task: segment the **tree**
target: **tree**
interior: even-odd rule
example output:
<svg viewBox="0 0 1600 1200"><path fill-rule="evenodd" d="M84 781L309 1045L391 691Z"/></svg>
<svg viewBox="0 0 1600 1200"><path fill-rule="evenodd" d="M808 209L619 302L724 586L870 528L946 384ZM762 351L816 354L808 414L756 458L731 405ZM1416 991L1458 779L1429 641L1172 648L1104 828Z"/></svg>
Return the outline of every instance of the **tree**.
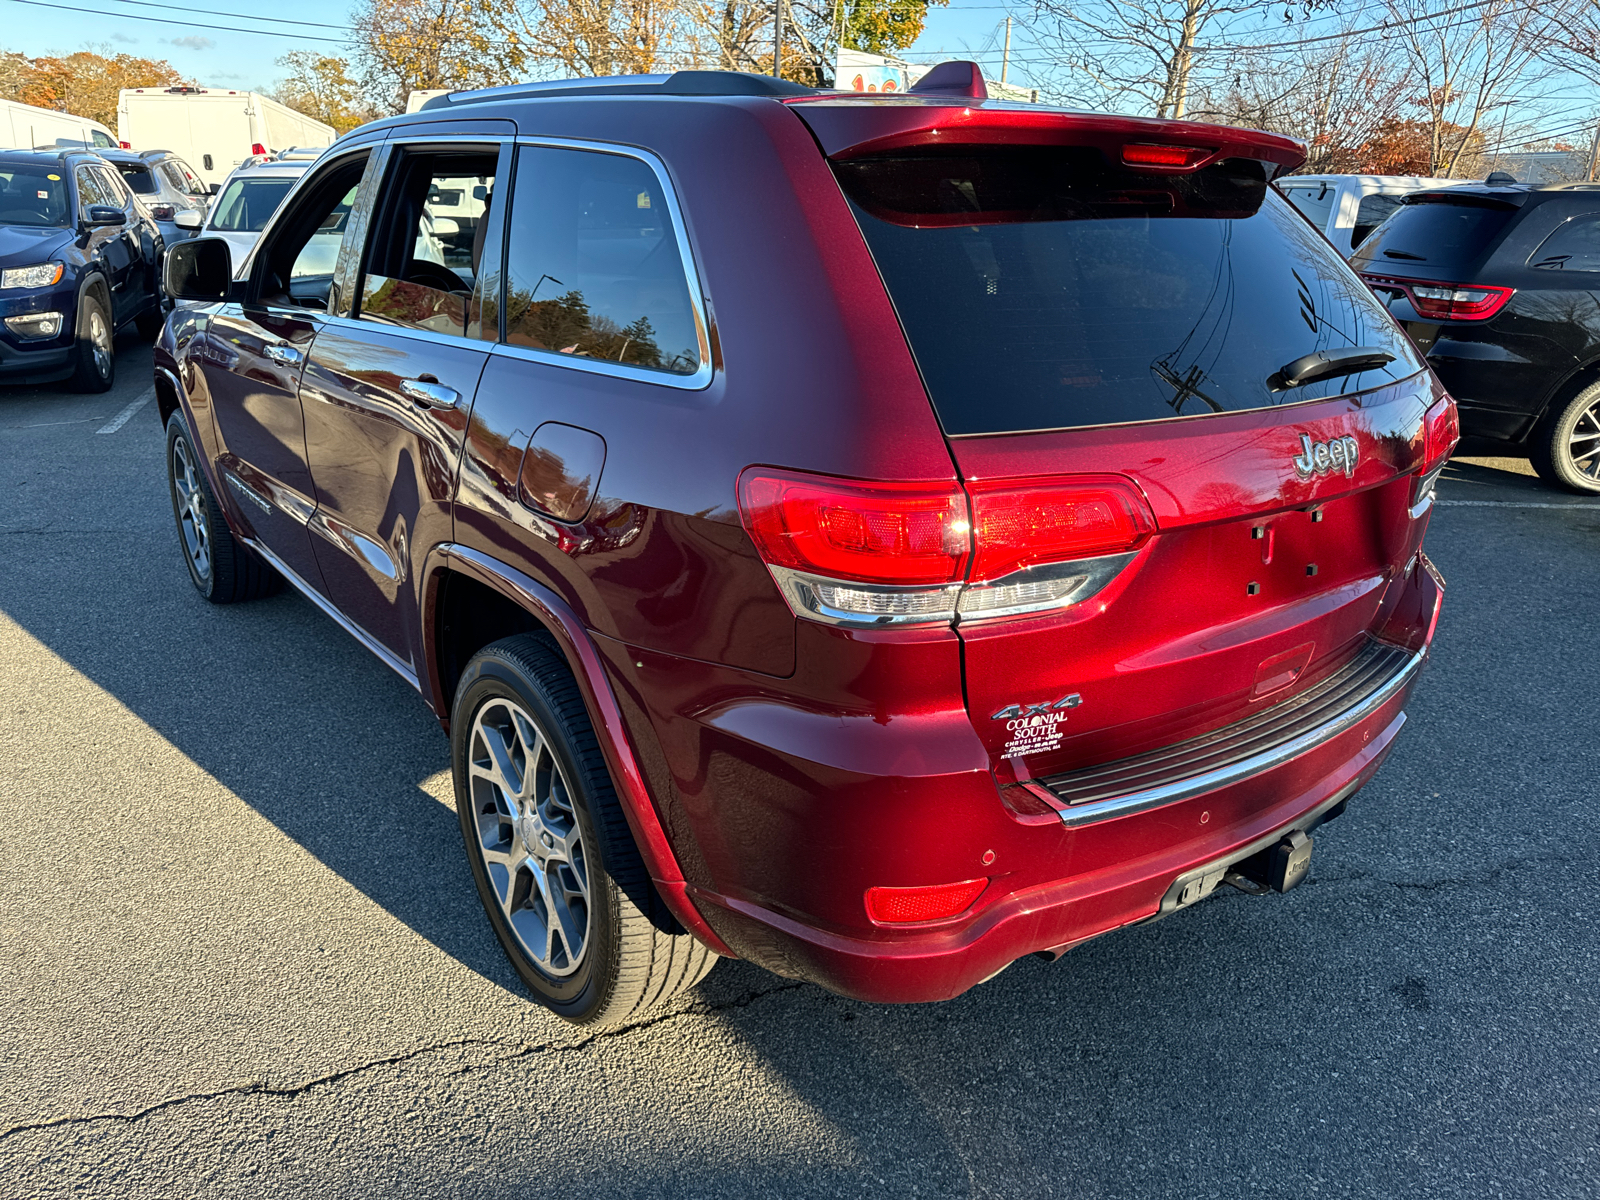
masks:
<svg viewBox="0 0 1600 1200"><path fill-rule="evenodd" d="M308 50L297 50L280 57L276 64L288 72L274 95L277 100L302 113L331 126L339 136L378 115L372 105L362 99L360 85L349 76L347 60Z"/></svg>
<svg viewBox="0 0 1600 1200"><path fill-rule="evenodd" d="M175 86L183 82L181 74L167 62L86 49L70 55L24 59L25 67L10 58L6 63L16 90L11 97L23 103L65 112L115 128L120 89Z"/></svg>
<svg viewBox="0 0 1600 1200"><path fill-rule="evenodd" d="M677 50L685 32L683 24L684 7L676 0L531 0L519 13L522 25L522 41L528 46L530 55L556 64L565 74L582 77L651 73L671 64L665 61Z"/></svg>
<svg viewBox="0 0 1600 1200"><path fill-rule="evenodd" d="M1574 0L1546 0L1534 5L1521 0L1494 0L1469 14L1439 14L1435 0L1387 0L1390 14L1417 85L1417 101L1424 111L1429 137L1427 175L1453 175L1476 139L1481 143L1484 123L1498 110L1527 97L1544 78L1541 54L1560 36L1574 8Z"/></svg>
<svg viewBox="0 0 1600 1200"><path fill-rule="evenodd" d="M519 34L514 0L361 0L352 17L352 30L357 43L356 60L367 95L382 111L402 112L409 92L420 89L466 89L509 83L519 78L528 60L528 47Z"/></svg>
<svg viewBox="0 0 1600 1200"><path fill-rule="evenodd" d="M850 49L876 54L894 54L910 46L921 34L925 26L929 7L929 0L865 0L861 3L842 7L838 43ZM931 0L942 6L948 5L949 0Z"/></svg>
<svg viewBox="0 0 1600 1200"><path fill-rule="evenodd" d="M1111 107L1138 107L1162 117L1181 118L1187 115L1201 40L1219 41L1266 10L1269 0L1036 0L1035 38L1053 62L1054 88L1073 100Z"/></svg>

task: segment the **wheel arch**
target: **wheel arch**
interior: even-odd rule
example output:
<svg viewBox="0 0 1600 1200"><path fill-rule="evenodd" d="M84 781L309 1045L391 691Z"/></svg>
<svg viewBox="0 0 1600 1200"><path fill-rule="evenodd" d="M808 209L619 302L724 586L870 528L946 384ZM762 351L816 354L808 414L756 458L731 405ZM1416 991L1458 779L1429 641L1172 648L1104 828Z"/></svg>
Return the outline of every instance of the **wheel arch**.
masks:
<svg viewBox="0 0 1600 1200"><path fill-rule="evenodd" d="M1540 428L1551 415L1587 387L1600 382L1600 351L1594 356L1570 370L1549 389L1540 405L1533 415L1523 442L1532 440Z"/></svg>
<svg viewBox="0 0 1600 1200"><path fill-rule="evenodd" d="M562 657L577 682L633 837L653 882L673 916L696 937L723 956L736 957L694 907L659 810L651 794L598 651L583 624L559 596L529 576L481 552L460 545L442 545L430 552L423 569L421 584L423 638L420 687L448 733L455 684L466 662L482 647L507 636L530 632L547 640Z"/></svg>
<svg viewBox="0 0 1600 1200"><path fill-rule="evenodd" d="M73 328L75 337L78 332L78 317L84 297L92 290L97 292L106 308L108 318L115 326L115 316L109 281L103 272L94 266L81 273L78 281L73 316Z"/></svg>

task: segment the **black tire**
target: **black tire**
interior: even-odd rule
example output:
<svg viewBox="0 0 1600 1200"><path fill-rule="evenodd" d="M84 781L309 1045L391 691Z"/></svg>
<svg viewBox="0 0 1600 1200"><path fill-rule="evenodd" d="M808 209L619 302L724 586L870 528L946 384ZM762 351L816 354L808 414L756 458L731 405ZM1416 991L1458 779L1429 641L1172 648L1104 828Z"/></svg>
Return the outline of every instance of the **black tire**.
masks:
<svg viewBox="0 0 1600 1200"><path fill-rule="evenodd" d="M179 542L192 582L203 598L212 603L225 604L249 600L276 591L281 584L281 577L232 535L200 464L199 451L190 435L180 409L174 412L167 422L166 473Z"/></svg>
<svg viewBox="0 0 1600 1200"><path fill-rule="evenodd" d="M154 342L159 336L164 326L166 313L162 304L159 300L135 318L135 326L141 338L148 342Z"/></svg>
<svg viewBox="0 0 1600 1200"><path fill-rule="evenodd" d="M1540 423L1529 442L1529 456L1536 473L1548 483L1576 492L1588 494L1600 493L1600 381L1583 389L1564 403L1558 404Z"/></svg>
<svg viewBox="0 0 1600 1200"><path fill-rule="evenodd" d="M70 391L87 394L102 393L110 389L115 381L114 326L109 308L98 287L89 287L80 296L75 322L76 344L73 373L69 382Z"/></svg>
<svg viewBox="0 0 1600 1200"><path fill-rule="evenodd" d="M576 681L551 644L535 635L520 635L492 644L473 657L462 674L453 707L451 739L456 801L466 851L480 899L507 957L536 999L561 1017L576 1024L613 1024L657 1008L705 978L718 956L682 928L671 915L650 880L616 795ZM581 904L582 938L575 953L568 941L541 932L562 925L534 881L540 871L566 894L560 908L576 931ZM522 786L512 789L482 773L493 768L488 737L500 737L509 769L516 770L520 745ZM525 718L532 720L534 770L528 771L529 746L519 731ZM541 841L550 855L536 868L533 847ZM528 949L544 937L542 960ZM548 799L536 800L539 787L548 787Z"/></svg>

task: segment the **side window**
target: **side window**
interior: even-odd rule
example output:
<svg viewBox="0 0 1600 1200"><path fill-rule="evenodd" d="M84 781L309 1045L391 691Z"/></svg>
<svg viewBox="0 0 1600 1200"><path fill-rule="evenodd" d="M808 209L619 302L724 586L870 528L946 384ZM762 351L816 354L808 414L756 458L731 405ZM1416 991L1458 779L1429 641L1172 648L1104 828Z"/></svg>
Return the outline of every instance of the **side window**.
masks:
<svg viewBox="0 0 1600 1200"><path fill-rule="evenodd" d="M640 159L618 154L545 147L523 147L518 150L508 234L504 335L510 344L553 353L598 359L679 374L693 374L701 364L699 328L664 192L654 171Z"/></svg>
<svg viewBox="0 0 1600 1200"><path fill-rule="evenodd" d="M1529 262L1534 269L1552 270L1600 271L1600 214L1587 214L1567 220L1546 238L1530 257Z"/></svg>
<svg viewBox="0 0 1600 1200"><path fill-rule="evenodd" d="M1364 197L1359 204L1352 235L1352 246L1358 246L1390 215L1401 206L1401 200L1398 196L1375 193Z"/></svg>
<svg viewBox="0 0 1600 1200"><path fill-rule="evenodd" d="M97 130L92 131L93 141L94 148L104 148L108 149L117 148L117 142L103 131Z"/></svg>
<svg viewBox="0 0 1600 1200"><path fill-rule="evenodd" d="M170 159L164 164L174 185L179 191L194 195L208 195L208 188L182 159Z"/></svg>
<svg viewBox="0 0 1600 1200"><path fill-rule="evenodd" d="M399 151L394 161L369 246L369 258L362 284L358 318L440 333L467 336L472 294L481 272L498 160L498 148L478 151Z"/></svg>
<svg viewBox="0 0 1600 1200"><path fill-rule="evenodd" d="M118 172L114 168L107 166L96 166L95 171L100 179L102 190L108 198L108 203L120 208L126 208L129 200L129 190L123 183Z"/></svg>
<svg viewBox="0 0 1600 1200"><path fill-rule="evenodd" d="M1294 207L1304 215L1316 228L1326 230L1338 195L1337 189L1322 181L1310 184L1297 185L1290 183L1281 186L1284 194Z"/></svg>
<svg viewBox="0 0 1600 1200"><path fill-rule="evenodd" d="M120 203L105 195L97 173L90 166L79 167L76 173L80 204L80 218L88 219L88 211L92 206L113 205L120 207Z"/></svg>
<svg viewBox="0 0 1600 1200"><path fill-rule="evenodd" d="M369 158L364 152L328 164L299 190L289 210L274 224L269 241L258 251L253 283L262 302L325 311L330 308L335 270L348 226L350 213L360 190Z"/></svg>

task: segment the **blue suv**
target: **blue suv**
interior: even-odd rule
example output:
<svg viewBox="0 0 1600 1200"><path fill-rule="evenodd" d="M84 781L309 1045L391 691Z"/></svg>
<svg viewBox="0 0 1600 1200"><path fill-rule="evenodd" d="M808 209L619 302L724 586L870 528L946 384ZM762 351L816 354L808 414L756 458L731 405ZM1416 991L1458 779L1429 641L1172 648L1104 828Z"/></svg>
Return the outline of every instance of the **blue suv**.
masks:
<svg viewBox="0 0 1600 1200"><path fill-rule="evenodd" d="M158 271L164 243L158 226L123 181L116 168L92 152L0 151L0 382L35 383L67 379L75 392L103 392L112 386L115 374L114 335L131 322L152 340L162 325L163 307Z"/></svg>

